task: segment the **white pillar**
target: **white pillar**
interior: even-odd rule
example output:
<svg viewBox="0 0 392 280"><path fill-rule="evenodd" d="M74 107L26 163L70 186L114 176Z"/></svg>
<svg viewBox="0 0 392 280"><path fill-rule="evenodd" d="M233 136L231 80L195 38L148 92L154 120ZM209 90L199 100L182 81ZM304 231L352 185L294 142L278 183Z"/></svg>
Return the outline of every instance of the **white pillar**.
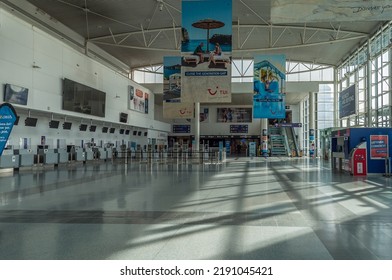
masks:
<svg viewBox="0 0 392 280"><path fill-rule="evenodd" d="M262 156L267 157L268 155L268 119L264 118L262 119L261 120L261 143L262 149L261 147Z"/></svg>
<svg viewBox="0 0 392 280"><path fill-rule="evenodd" d="M199 152L200 134L200 102L198 102L194 104L195 110L195 148L196 152Z"/></svg>
<svg viewBox="0 0 392 280"><path fill-rule="evenodd" d="M315 140L316 133L315 128L315 102L314 93L310 92L309 95L309 113L308 111L309 119L309 156L312 157L316 156L317 154Z"/></svg>
<svg viewBox="0 0 392 280"><path fill-rule="evenodd" d="M372 75L371 71L372 67L371 59L369 57L371 56L368 56L366 76L366 88L367 96L366 100L367 116L367 120L365 123L366 127L372 127L372 109L376 109L377 108L372 108ZM368 40L367 49L367 50L370 55L370 40Z"/></svg>

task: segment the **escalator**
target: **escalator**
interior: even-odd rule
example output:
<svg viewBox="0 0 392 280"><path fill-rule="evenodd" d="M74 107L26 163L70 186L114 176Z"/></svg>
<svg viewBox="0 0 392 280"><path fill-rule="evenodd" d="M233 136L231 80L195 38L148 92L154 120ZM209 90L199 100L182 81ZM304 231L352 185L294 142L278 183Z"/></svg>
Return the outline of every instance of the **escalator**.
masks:
<svg viewBox="0 0 392 280"><path fill-rule="evenodd" d="M297 138L293 127L285 127L280 129L284 130L283 131L283 135L285 135L287 140L288 150L291 151L291 156L296 157L300 156L300 152L299 147L297 140Z"/></svg>

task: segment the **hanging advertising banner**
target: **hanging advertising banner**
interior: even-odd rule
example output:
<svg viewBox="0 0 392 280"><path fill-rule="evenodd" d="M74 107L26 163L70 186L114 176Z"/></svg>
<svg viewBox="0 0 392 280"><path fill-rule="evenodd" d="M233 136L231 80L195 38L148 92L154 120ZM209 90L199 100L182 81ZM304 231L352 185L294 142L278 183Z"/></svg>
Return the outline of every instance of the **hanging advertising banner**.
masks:
<svg viewBox="0 0 392 280"><path fill-rule="evenodd" d="M389 150L388 139L388 135L370 135L370 155L371 159L384 159L390 156L388 152Z"/></svg>
<svg viewBox="0 0 392 280"><path fill-rule="evenodd" d="M148 114L149 110L149 102L148 104L149 100L149 95L148 93L144 93L145 97L145 114Z"/></svg>
<svg viewBox="0 0 392 280"><path fill-rule="evenodd" d="M181 48L182 62L181 74L182 78L182 97L184 102L202 102L206 103L213 102L231 102L231 64L232 42L232 0L182 0L182 44Z"/></svg>
<svg viewBox="0 0 392 280"><path fill-rule="evenodd" d="M234 108L217 108L217 122L220 123L224 122L241 123L251 123L252 121L252 108L238 108L232 107Z"/></svg>
<svg viewBox="0 0 392 280"><path fill-rule="evenodd" d="M362 21L389 21L392 17L392 6L389 0L374 0L370 1L362 0L346 0L342 1L320 0L299 0L295 1L289 0L280 0L278 1L272 1L271 12L271 21L273 24L292 23L326 22Z"/></svg>
<svg viewBox="0 0 392 280"><path fill-rule="evenodd" d="M139 89L134 90L136 89L133 86L129 85L129 97L128 108L131 110L137 111L141 113L146 113L145 104L145 96L143 91Z"/></svg>
<svg viewBox="0 0 392 280"><path fill-rule="evenodd" d="M163 117L169 119L194 119L194 106L192 102L188 102L186 103L182 102L181 93L182 92L181 87L182 82L181 75L181 56L168 56L163 59L164 64L163 83Z"/></svg>
<svg viewBox="0 0 392 280"><path fill-rule="evenodd" d="M285 78L286 59L285 55L261 55L254 58L254 81L253 110L253 118L266 118L283 119L286 117L285 108L285 99L286 83Z"/></svg>
<svg viewBox="0 0 392 280"><path fill-rule="evenodd" d="M339 93L339 118L347 117L356 113L356 88L355 84L346 89Z"/></svg>
<svg viewBox="0 0 392 280"><path fill-rule="evenodd" d="M11 104L7 103L4 103L0 105L0 156L2 155L4 148L5 148L15 122L17 118L17 115L15 110Z"/></svg>

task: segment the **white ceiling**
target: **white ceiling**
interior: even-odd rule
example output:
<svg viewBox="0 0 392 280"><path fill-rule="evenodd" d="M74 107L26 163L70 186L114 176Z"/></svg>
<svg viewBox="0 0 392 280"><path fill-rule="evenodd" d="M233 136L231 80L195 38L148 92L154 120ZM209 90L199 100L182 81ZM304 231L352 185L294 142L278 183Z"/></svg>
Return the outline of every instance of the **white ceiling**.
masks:
<svg viewBox="0 0 392 280"><path fill-rule="evenodd" d="M180 55L181 31L181 0L0 0L10 7L22 13L36 22L62 37L67 38L81 48L93 49L99 47L117 59L126 71L138 67L162 64L164 55ZM346 58L361 44L367 40L384 22L380 21L359 21L353 18L353 21L335 22L323 22L284 24L271 24L271 3L280 3L275 0L233 0L233 58L250 58L258 54L265 54L284 53L288 60L330 65L337 66ZM308 93L300 93L288 96L288 104L295 104ZM330 0L317 0L325 2ZM244 103L241 99L237 102ZM308 0L302 0L302 4Z"/></svg>

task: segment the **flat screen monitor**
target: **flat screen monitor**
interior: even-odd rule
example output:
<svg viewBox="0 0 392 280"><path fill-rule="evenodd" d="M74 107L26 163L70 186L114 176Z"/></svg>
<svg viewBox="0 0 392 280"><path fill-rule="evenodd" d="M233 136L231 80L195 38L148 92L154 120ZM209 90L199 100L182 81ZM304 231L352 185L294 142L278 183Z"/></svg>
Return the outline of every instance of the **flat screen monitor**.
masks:
<svg viewBox="0 0 392 280"><path fill-rule="evenodd" d="M138 136L141 136L142 132L140 131L138 131Z"/></svg>
<svg viewBox="0 0 392 280"><path fill-rule="evenodd" d="M37 118L35 118L27 117L25 120L25 126L35 127L37 123Z"/></svg>
<svg viewBox="0 0 392 280"><path fill-rule="evenodd" d="M127 123L128 119L128 114L124 113L120 113L120 117L119 121L122 123Z"/></svg>
<svg viewBox="0 0 392 280"><path fill-rule="evenodd" d="M15 121L14 124L14 125L18 125L20 117L21 116L17 116Z"/></svg>
<svg viewBox="0 0 392 280"><path fill-rule="evenodd" d="M110 128L110 131L108 132L113 133L115 132L115 128Z"/></svg>
<svg viewBox="0 0 392 280"><path fill-rule="evenodd" d="M8 102L13 104L26 105L27 105L28 95L28 88L26 88L14 85L9 84L5 84L4 91L4 102Z"/></svg>
<svg viewBox="0 0 392 280"><path fill-rule="evenodd" d="M108 127L103 127L102 129L102 133L107 133L108 131Z"/></svg>
<svg viewBox="0 0 392 280"><path fill-rule="evenodd" d="M86 131L87 129L87 124L80 124L79 129L81 131Z"/></svg>
<svg viewBox="0 0 392 280"><path fill-rule="evenodd" d="M105 111L106 93L98 90L76 82L68 79L63 79L63 96L62 109L64 110L76 112L101 117L105 117Z"/></svg>
<svg viewBox="0 0 392 280"><path fill-rule="evenodd" d="M147 132L144 132L144 136L147 136Z"/></svg>
<svg viewBox="0 0 392 280"><path fill-rule="evenodd" d="M59 121L55 120L51 120L49 123L49 128L58 129L59 125Z"/></svg>
<svg viewBox="0 0 392 280"><path fill-rule="evenodd" d="M137 131L133 131L133 135L137 135Z"/></svg>
<svg viewBox="0 0 392 280"><path fill-rule="evenodd" d="M125 134L128 135L130 134L130 130L126 129L128 130L125 130Z"/></svg>
<svg viewBox="0 0 392 280"><path fill-rule="evenodd" d="M95 132L96 130L96 125L91 125L89 129L90 132Z"/></svg>
<svg viewBox="0 0 392 280"><path fill-rule="evenodd" d="M125 130L126 129L120 129L119 132L120 134L124 134Z"/></svg>
<svg viewBox="0 0 392 280"><path fill-rule="evenodd" d="M70 130L72 126L72 123L70 122L64 122L63 125L63 129L66 130Z"/></svg>

